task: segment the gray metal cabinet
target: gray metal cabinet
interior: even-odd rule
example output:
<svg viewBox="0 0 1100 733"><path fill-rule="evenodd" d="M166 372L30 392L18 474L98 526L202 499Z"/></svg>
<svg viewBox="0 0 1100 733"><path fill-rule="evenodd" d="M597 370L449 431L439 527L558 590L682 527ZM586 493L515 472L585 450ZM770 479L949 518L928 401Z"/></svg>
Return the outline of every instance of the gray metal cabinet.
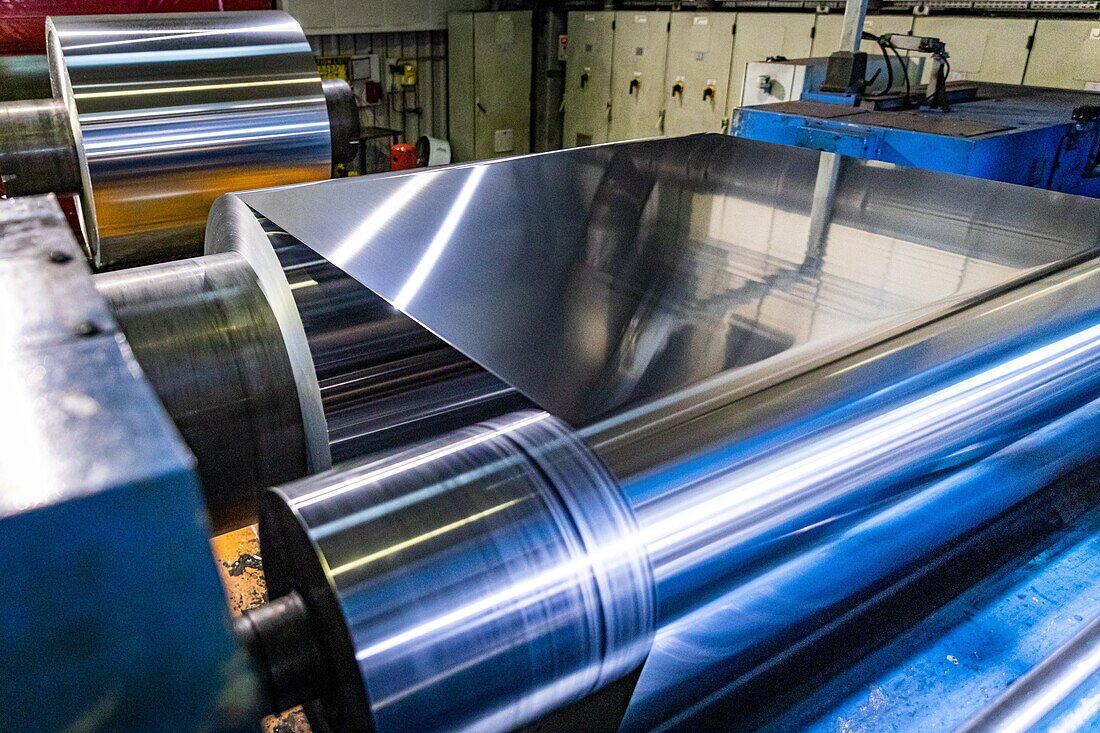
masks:
<svg viewBox="0 0 1100 733"><path fill-rule="evenodd" d="M673 13L670 25L667 66L664 93L665 116L664 131L666 135L682 135L700 132L720 132L728 112L727 101L730 66L733 48L733 30L736 18L736 13Z"/></svg>
<svg viewBox="0 0 1100 733"><path fill-rule="evenodd" d="M608 141L614 25L615 14L612 10L592 12L569 12L567 26L567 56L564 89L563 148Z"/></svg>
<svg viewBox="0 0 1100 733"><path fill-rule="evenodd" d="M1058 20L1040 19L1037 23L1033 45L1023 82L1028 85L1100 91L1100 20Z"/></svg>
<svg viewBox="0 0 1100 733"><path fill-rule="evenodd" d="M530 152L530 111L532 40L532 18L530 10L505 12L453 13L448 17L448 71L450 138L455 162L478 160Z"/></svg>
<svg viewBox="0 0 1100 733"><path fill-rule="evenodd" d="M803 58L811 55L815 15L811 13L738 13L730 75L729 98L731 107L740 105L746 68L749 62L762 61L769 57L782 56L789 58Z"/></svg>
<svg viewBox="0 0 1100 733"><path fill-rule="evenodd" d="M953 79L1018 84L1022 83L1028 60L1030 39L1035 29L1036 20L1020 18L987 18L921 17L914 20L913 35L930 36L943 40L946 44ZM926 64L923 80L927 81L932 64Z"/></svg>
<svg viewBox="0 0 1100 733"><path fill-rule="evenodd" d="M612 140L625 140L660 135L665 88L664 84L670 12L636 12L620 11L616 13L611 82L611 118L608 137Z"/></svg>

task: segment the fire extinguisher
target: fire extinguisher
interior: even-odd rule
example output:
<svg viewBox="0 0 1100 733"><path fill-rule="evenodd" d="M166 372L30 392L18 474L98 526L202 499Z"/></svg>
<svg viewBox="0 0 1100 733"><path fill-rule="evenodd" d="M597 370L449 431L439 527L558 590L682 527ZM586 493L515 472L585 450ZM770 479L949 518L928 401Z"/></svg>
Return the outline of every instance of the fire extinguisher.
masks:
<svg viewBox="0 0 1100 733"><path fill-rule="evenodd" d="M391 164L390 168L394 171L412 169L417 167L417 150L416 145L409 143L396 143L391 146L390 154Z"/></svg>

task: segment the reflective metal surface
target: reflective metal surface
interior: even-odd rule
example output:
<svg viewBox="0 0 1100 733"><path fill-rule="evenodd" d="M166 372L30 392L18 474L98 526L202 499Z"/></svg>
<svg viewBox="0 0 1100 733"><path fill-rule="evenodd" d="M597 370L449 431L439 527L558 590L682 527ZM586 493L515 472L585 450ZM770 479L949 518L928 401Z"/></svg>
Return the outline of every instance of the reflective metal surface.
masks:
<svg viewBox="0 0 1100 733"><path fill-rule="evenodd" d="M742 675L873 594L893 574L982 525L1094 454L1093 437L1070 443L1067 435L1094 430L1094 408L1078 408L1100 397L1100 269L1088 260L1100 244L1100 202L980 181L843 160L834 185L819 186L817 153L707 136L601 147L429 171L241 194L245 202L544 407L571 421L623 485L655 573L659 631L626 720L628 730L643 730L689 719L693 708L722 698Z"/></svg>
<svg viewBox="0 0 1100 733"><path fill-rule="evenodd" d="M654 606L650 570L631 513L610 476L568 427L543 412L525 411L268 492L260 530L270 595L275 598L297 590L322 624L321 642L336 665L334 683L325 698L311 706L311 713L355 730L482 731L512 730L613 681L641 664L652 640Z"/></svg>
<svg viewBox="0 0 1100 733"><path fill-rule="evenodd" d="M322 470L337 462L422 439L504 413L528 404L519 392L501 382L298 241L264 217L259 217L233 197L224 197L211 212L207 249L212 253L232 251L241 253L258 274L260 285L275 316L294 371L305 428L311 472Z"/></svg>
<svg viewBox="0 0 1100 733"><path fill-rule="evenodd" d="M325 99L309 45L298 23L282 12L53 17L47 21L48 46L55 93L69 108L83 168L84 194L81 198L86 237L97 265L106 266L199 254L209 207L218 195L230 191L326 178L330 170L330 133Z"/></svg>
<svg viewBox="0 0 1100 733"><path fill-rule="evenodd" d="M198 461L206 505L215 534L255 522L259 489L301 477L306 473L306 445L295 380L277 323L248 262L234 252L95 275L96 287L106 298L141 367Z"/></svg>
<svg viewBox="0 0 1100 733"><path fill-rule="evenodd" d="M843 351L855 340L951 303L1093 246L1100 238L1097 202L970 179L845 160L823 242L811 241L812 202L819 160L815 152L714 135L608 145L406 174L342 180L241 194L239 198L549 411L578 427L726 372L746 381L752 372L775 378L775 356Z"/></svg>
<svg viewBox="0 0 1100 733"><path fill-rule="evenodd" d="M623 487L634 507L658 582L660 630L637 689L625 728L645 730L673 723L690 728L693 713L736 692L738 680L785 649L872 597L885 584L1054 479L1096 456L1096 402L1100 395L1100 306L1093 294L1100 281L1100 267L1091 261L756 394L733 396L726 407L650 435L629 448L639 456L649 452L649 468L624 481Z"/></svg>

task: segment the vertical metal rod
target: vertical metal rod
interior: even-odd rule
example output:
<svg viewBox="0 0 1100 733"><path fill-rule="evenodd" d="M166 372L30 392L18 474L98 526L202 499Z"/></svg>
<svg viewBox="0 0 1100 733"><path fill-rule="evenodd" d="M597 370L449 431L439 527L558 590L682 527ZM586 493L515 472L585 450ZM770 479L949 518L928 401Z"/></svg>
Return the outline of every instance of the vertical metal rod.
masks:
<svg viewBox="0 0 1100 733"><path fill-rule="evenodd" d="M858 52L860 48L864 23L867 7L867 0L846 0L842 31L839 51L847 51Z"/></svg>
<svg viewBox="0 0 1100 733"><path fill-rule="evenodd" d="M822 150L820 157L818 171L813 194L806 257L807 261L821 257L824 252L826 239L835 199L842 159L840 155Z"/></svg>

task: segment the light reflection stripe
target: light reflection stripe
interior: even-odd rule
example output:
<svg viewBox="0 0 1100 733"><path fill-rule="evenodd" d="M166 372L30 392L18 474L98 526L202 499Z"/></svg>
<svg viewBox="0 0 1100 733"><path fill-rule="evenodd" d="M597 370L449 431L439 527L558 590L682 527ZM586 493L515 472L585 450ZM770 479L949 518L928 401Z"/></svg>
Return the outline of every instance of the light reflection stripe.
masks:
<svg viewBox="0 0 1100 733"><path fill-rule="evenodd" d="M460 528L469 525L505 510L519 503L520 499L513 499L462 519L434 529L404 541L331 569L331 575L335 576L364 566Z"/></svg>
<svg viewBox="0 0 1100 733"><path fill-rule="evenodd" d="M141 96L189 93L199 91L213 91L240 88L307 84L312 85L318 85L318 78L310 77L294 79L278 79L256 80L244 82L234 82L215 84L196 84L166 87L159 87L143 89L129 89L94 92L74 92L73 96L77 100L107 98Z"/></svg>

